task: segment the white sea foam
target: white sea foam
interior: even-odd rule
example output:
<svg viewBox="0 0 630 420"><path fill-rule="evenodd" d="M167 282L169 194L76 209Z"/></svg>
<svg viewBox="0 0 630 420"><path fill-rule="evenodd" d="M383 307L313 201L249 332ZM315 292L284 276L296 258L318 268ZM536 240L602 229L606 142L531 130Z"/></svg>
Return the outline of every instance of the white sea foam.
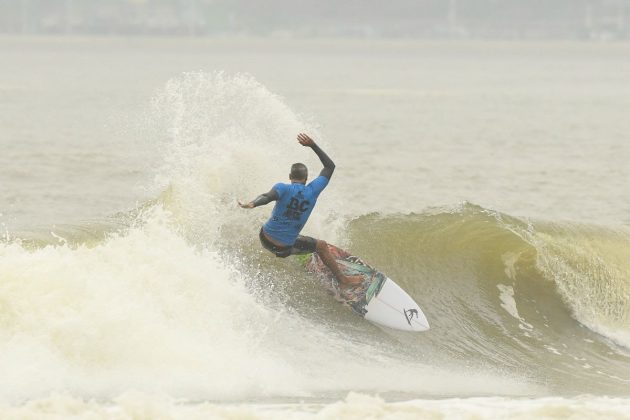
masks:
<svg viewBox="0 0 630 420"><path fill-rule="evenodd" d="M519 328L527 332L531 332L533 330L533 326L525 321L519 314L514 296L514 290L512 286L502 285L504 284L498 284L497 287L500 293L499 298L501 302L501 307L513 317L519 321Z"/></svg>
<svg viewBox="0 0 630 420"><path fill-rule="evenodd" d="M102 403L61 395L30 401L22 405L0 405L0 416L4 418L49 420L48 419L68 418L97 420L104 419L145 419L149 418L182 419L236 419L245 418L254 420L281 419L299 420L318 419L387 419L395 420L418 419L532 419L587 419L604 418L614 420L629 419L630 403L629 399L585 396L573 398L554 397L534 399L513 399L497 397L471 398L453 398L429 400L415 400L400 402L388 402L380 397L351 392L344 400L323 404L220 404L179 402L162 395L154 395L135 392L128 392L116 398L113 403Z"/></svg>
<svg viewBox="0 0 630 420"><path fill-rule="evenodd" d="M498 284L497 287L499 289L500 293L499 297L501 301L501 307L507 311L511 316L519 320L522 320L518 312L514 298L514 291L512 286L507 286L502 284Z"/></svg>
<svg viewBox="0 0 630 420"><path fill-rule="evenodd" d="M283 384L291 382L291 373L280 358L257 346L265 327L276 321L276 315L256 301L246 290L238 273L223 265L214 252L195 249L173 232L165 214L156 208L143 226L113 237L93 248L58 245L29 251L16 244L1 245L0 250L0 272L4 273L0 286L1 342L2 346L0 395L5 398L28 398L54 390L67 390L90 395L107 396L132 388L169 391L174 395L212 395L216 397L255 393L290 391Z"/></svg>

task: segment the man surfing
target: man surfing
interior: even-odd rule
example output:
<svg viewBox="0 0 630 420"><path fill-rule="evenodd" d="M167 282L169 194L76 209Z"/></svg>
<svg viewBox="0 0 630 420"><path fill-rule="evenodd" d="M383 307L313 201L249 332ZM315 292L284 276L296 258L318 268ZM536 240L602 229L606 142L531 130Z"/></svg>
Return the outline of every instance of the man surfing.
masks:
<svg viewBox="0 0 630 420"><path fill-rule="evenodd" d="M263 247L273 253L278 257L285 258L291 255L312 253L317 252L324 263L332 272L343 289L362 283L363 276L345 276L335 259L331 254L325 241L306 236L299 235L312 211L321 192L325 189L335 169L335 164L315 142L307 134L300 133L297 137L298 142L303 146L311 148L317 155L324 166L318 177L306 185L308 174L308 168L302 163L296 163L291 166L291 171L289 175L290 184L278 183L268 192L260 195L249 203L242 203L238 201L239 206L246 209L250 209L276 201L270 218L261 228L259 237Z"/></svg>

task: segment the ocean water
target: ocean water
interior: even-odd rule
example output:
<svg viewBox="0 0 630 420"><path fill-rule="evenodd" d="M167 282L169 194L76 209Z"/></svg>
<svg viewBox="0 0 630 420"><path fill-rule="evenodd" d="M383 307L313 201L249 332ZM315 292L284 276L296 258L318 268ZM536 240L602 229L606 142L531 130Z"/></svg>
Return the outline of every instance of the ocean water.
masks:
<svg viewBox="0 0 630 420"><path fill-rule="evenodd" d="M439 418L630 418L630 119L630 46L623 44L525 43L316 40L81 38L19 38L0 37L0 224L0 418ZM296 143L297 132L310 132L338 166L304 232L351 250L396 280L421 305L433 329L415 335L376 327L335 303L295 259L278 260L261 249L256 234L272 207L241 210L235 200L250 199L288 177L289 164L303 160L315 174L320 165L313 153Z"/></svg>

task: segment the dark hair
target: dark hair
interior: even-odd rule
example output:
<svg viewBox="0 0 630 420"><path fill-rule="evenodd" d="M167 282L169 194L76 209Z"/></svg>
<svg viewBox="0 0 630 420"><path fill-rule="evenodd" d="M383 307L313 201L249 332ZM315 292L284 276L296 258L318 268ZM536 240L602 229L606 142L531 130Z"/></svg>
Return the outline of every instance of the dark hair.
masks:
<svg viewBox="0 0 630 420"><path fill-rule="evenodd" d="M291 166L291 171L289 177L293 180L306 180L308 176L308 170L306 166L302 163L296 163Z"/></svg>

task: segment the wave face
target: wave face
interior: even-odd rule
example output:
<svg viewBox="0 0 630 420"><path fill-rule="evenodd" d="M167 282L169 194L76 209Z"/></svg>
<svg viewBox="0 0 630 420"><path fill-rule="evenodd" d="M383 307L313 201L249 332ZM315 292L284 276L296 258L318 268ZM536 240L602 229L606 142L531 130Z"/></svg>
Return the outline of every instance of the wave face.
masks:
<svg viewBox="0 0 630 420"><path fill-rule="evenodd" d="M0 245L0 385L0 399L15 401L43 397L52 392L68 392L81 398L112 399L130 390L201 400L338 398L349 391L375 392L394 397L492 395L496 396L598 393L627 395L630 378L629 351L630 233L618 229L528 221L466 203L455 209L432 209L416 214L338 215L334 190L326 196L309 222L309 233L346 247L393 278L415 298L428 316L433 329L423 334L408 334L372 326L332 300L296 259L274 259L257 243L257 231L269 212L237 210L235 198L250 199L285 177L294 156L290 151L296 131L317 132L252 77L191 72L171 81L156 96L150 118L153 135L162 150L162 160L155 162L155 199L130 212L96 223L9 234ZM312 155L304 163L318 165Z"/></svg>
<svg viewBox="0 0 630 420"><path fill-rule="evenodd" d="M608 393L627 392L630 378L627 363L630 352L630 301L630 234L627 230L567 223L553 223L524 220L470 204L465 204L455 209L439 209L420 214L404 215L366 215L350 221L348 233L353 250L384 270L418 301L431 321L434 332L418 338L418 346L425 351L446 353L448 358L463 359L530 372L558 392L570 390L588 392L598 388Z"/></svg>

